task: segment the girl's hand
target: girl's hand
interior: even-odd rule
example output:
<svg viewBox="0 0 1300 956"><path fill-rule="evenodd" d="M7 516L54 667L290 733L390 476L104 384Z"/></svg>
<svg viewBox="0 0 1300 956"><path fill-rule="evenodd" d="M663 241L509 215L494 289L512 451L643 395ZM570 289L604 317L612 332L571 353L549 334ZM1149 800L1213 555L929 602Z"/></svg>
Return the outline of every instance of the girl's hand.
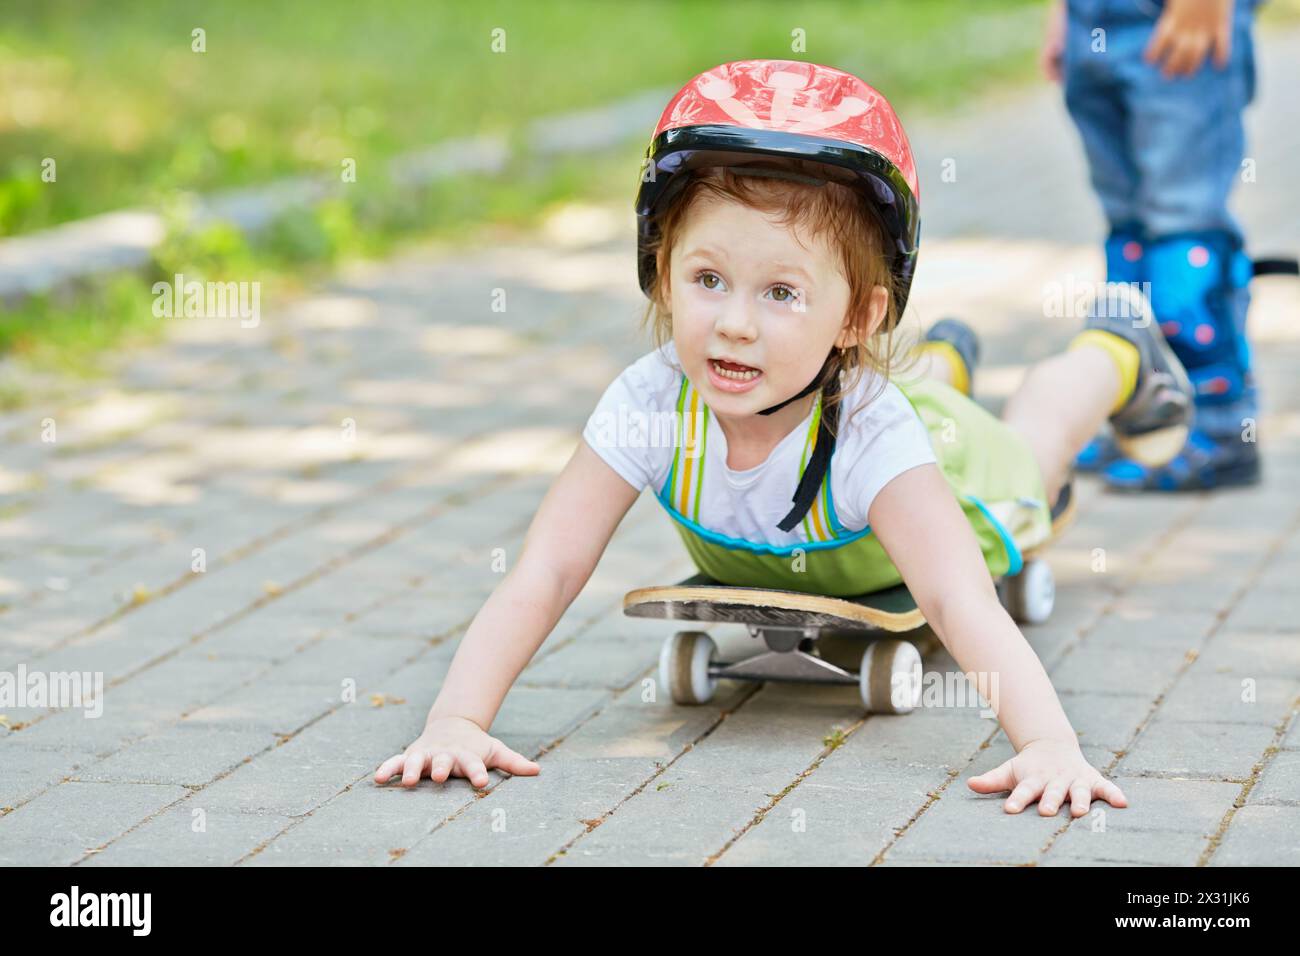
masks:
<svg viewBox="0 0 1300 956"><path fill-rule="evenodd" d="M1127 807L1127 801L1119 787L1108 781L1086 761L1076 742L1044 739L1027 743L1017 755L989 772L968 779L968 785L979 794L1013 790L1003 807L1009 813L1018 813L1035 800L1039 802L1039 813L1043 816L1054 816L1067 795L1071 803L1071 816L1078 817L1086 814L1094 797L1108 802L1115 807Z"/></svg>
<svg viewBox="0 0 1300 956"><path fill-rule="evenodd" d="M484 788L489 784L488 768L498 768L513 775L536 776L541 768L536 762L529 760L489 735L471 720L460 717L444 717L431 720L421 735L403 753L391 757L380 766L374 776L375 783L383 784L400 771L402 786L413 787L426 775L435 783L443 783L451 776L466 777L475 788Z"/></svg>
<svg viewBox="0 0 1300 956"><path fill-rule="evenodd" d="M1158 20L1151 40L1144 54L1144 60L1150 64L1161 64L1163 77L1190 76L1199 70L1208 52L1212 53L1215 64L1221 70L1230 62L1234 0L1167 0L1165 8Z"/></svg>

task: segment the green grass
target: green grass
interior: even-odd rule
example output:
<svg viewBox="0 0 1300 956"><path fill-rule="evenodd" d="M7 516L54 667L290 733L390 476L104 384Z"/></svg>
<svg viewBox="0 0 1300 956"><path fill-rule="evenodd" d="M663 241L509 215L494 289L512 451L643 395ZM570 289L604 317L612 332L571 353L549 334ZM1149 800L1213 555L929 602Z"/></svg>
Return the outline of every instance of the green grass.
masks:
<svg viewBox="0 0 1300 956"><path fill-rule="evenodd" d="M828 62L857 72L899 102L954 102L984 84L1026 69L1035 40L1009 28L967 32L1002 11L1034 8L1039 0L823 0L795 6L782 2L717 3L664 0L451 3L398 0L377 4L247 0L218 3L45 1L8 5L0 35L0 234L20 233L115 208L157 204L176 191L204 192L308 172L336 175L343 157L357 159L360 184L377 175L384 159L413 148L479 132L517 130L525 119L598 105L647 88L679 86L694 73L728 59L784 56ZM41 161L49 156L57 162L57 183L41 182ZM191 30L206 30L206 53L191 52ZM807 53L791 53L793 29L805 31ZM505 29L505 53L491 52L492 29Z"/></svg>
<svg viewBox="0 0 1300 956"><path fill-rule="evenodd" d="M264 304L275 289L290 291L348 257L382 255L408 236L464 239L486 225L527 227L558 202L573 198L632 202L644 140L593 156L537 163L520 133L536 117L602 105L649 88L675 88L701 70L734 58L785 57L829 63L856 72L885 93L904 115L915 108L953 108L990 85L1033 76L1041 0L814 0L808 3L665 0L518 0L463 3L392 0L379 4L233 0L224 3L47 1L8 7L0 26L0 236L24 233L112 209L147 206L165 210L173 227L150 267L141 273L96 282L0 312L0 353L18 354L38 365L89 373L102 350L157 335L148 286L179 271L197 278L261 279ZM337 176L344 158L356 159L359 180L316 209L291 211L262 235L247 239L226 226L191 231L184 210L191 196L298 175ZM383 175L387 159L443 140L491 132L511 136L513 162L497 177L468 176L419 190L397 190ZM41 163L48 157L57 163L57 181L41 181ZM193 29L205 29L206 53L191 51ZM505 29L505 52L492 52L493 29ZM791 51L794 30L804 31L805 51Z"/></svg>
<svg viewBox="0 0 1300 956"><path fill-rule="evenodd" d="M522 234L551 209L574 199L600 200L624 191L637 170L639 151L630 146L592 163L571 157L544 164L517 160L500 179L472 175L395 195L382 191L347 191L312 208L293 208L260 233L248 236L224 222L193 230L179 207L168 212L171 228L146 269L88 279L0 310L0 357L8 353L35 369L92 378L103 371L102 357L108 350L158 341L165 321L153 316L153 282L171 282L176 273L202 281L260 281L262 313L274 310L274 304L327 277L339 260L382 257L411 237L464 247L465 242L488 242L491 235ZM20 407L28 400L17 386L0 381L0 411Z"/></svg>

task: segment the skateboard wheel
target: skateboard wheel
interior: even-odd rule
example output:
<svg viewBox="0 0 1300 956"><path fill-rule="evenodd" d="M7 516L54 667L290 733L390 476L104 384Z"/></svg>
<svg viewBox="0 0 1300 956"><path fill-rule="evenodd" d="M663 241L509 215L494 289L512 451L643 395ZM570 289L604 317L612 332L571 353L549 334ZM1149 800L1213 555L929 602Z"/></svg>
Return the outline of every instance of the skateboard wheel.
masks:
<svg viewBox="0 0 1300 956"><path fill-rule="evenodd" d="M717 685L717 679L709 675L710 666L717 654L716 642L707 634L699 631L680 631L668 638L662 647L659 663L659 686L668 688L673 702L682 705L696 705L708 702L714 695Z"/></svg>
<svg viewBox="0 0 1300 956"><path fill-rule="evenodd" d="M869 713L900 714L909 712L919 705L922 691L922 663L920 654L915 646L907 640L879 639L872 642L864 652L859 674L859 683L862 702Z"/></svg>
<svg viewBox="0 0 1300 956"><path fill-rule="evenodd" d="M1054 605L1055 589L1054 578L1051 568L1044 560L1030 558L1018 574L1004 579L1000 590L1005 608L1016 621L1026 624L1042 624L1050 618Z"/></svg>

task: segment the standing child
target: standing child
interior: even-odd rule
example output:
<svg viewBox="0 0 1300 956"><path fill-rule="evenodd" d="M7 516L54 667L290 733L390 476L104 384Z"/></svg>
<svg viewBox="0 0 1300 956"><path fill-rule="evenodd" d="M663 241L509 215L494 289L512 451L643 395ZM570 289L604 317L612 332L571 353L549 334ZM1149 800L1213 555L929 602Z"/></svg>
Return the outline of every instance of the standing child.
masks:
<svg viewBox="0 0 1300 956"><path fill-rule="evenodd" d="M1174 491L1256 483L1261 475L1256 433L1258 402L1245 328L1252 264L1246 255L1241 230L1227 208L1229 194L1242 169L1244 149L1243 111L1254 95L1253 0L1057 0L1043 55L1047 75L1063 82L1066 105L1080 135L1091 171L1091 180L1110 226L1105 251L1108 281L1148 283L1151 304L1172 347L1187 370L1196 390L1195 425L1181 454L1157 469L1118 456L1111 442L1100 436L1079 457L1081 469L1104 469L1105 483L1116 488Z"/></svg>
<svg viewBox="0 0 1300 956"><path fill-rule="evenodd" d="M1085 814L1094 797L1125 807L1122 791L1089 765L1041 663L997 598L992 575L1018 568L1022 550L1044 540L1075 455L1107 418L1122 436L1176 450L1191 414L1191 389L1182 368L1128 286L1108 287L1068 350L1034 366L998 421L966 395L974 352L970 331L949 320L926 344L926 378L890 381L892 334L906 304L919 244L919 191L908 139L885 97L849 73L809 63L761 60L724 64L694 79L670 101L654 134L638 200L640 281L660 346L627 368L606 390L574 454L540 504L517 562L470 624L418 740L379 766L375 780L467 777L476 788L488 785L488 767L528 776L540 767L487 733L510 686L586 582L621 519L645 487L654 490L702 571L724 582L845 596L904 581L939 638L992 706L1018 754L968 784L979 793L1011 792L1005 810L1018 813L1035 800L1048 816L1068 801L1074 816ZM676 423L668 442L611 423L664 421Z"/></svg>

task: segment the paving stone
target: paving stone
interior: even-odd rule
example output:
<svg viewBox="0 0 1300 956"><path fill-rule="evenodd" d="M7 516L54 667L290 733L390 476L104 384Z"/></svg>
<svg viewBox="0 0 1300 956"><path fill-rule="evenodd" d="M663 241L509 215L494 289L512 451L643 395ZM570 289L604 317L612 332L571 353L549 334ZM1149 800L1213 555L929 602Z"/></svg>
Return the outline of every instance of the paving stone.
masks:
<svg viewBox="0 0 1300 956"><path fill-rule="evenodd" d="M1153 699L1170 685L1178 672L1186 663L1186 652L1178 646L1117 648L1113 645L1093 644L1085 641L1054 666L1050 676L1054 687L1060 692L1099 693L1149 696Z"/></svg>
<svg viewBox="0 0 1300 956"><path fill-rule="evenodd" d="M1146 696L1078 693L1063 692L1058 695L1064 710L1079 737L1080 745L1117 750L1127 747L1151 710L1153 701Z"/></svg>
<svg viewBox="0 0 1300 956"><path fill-rule="evenodd" d="M1120 774L1158 773L1182 777L1245 780L1273 740L1274 729L1264 724L1248 723L1219 723L1169 720L1158 713L1126 755L1121 766Z"/></svg>
<svg viewBox="0 0 1300 956"><path fill-rule="evenodd" d="M380 787L365 778L303 818L293 821L245 864L255 866L318 865L385 865L401 858L406 848L418 841L475 797L466 780L455 780L439 788L426 779L418 787L408 790L395 785ZM464 857L439 860L436 864L480 862L467 853ZM492 776L500 781L501 775L493 771Z"/></svg>
<svg viewBox="0 0 1300 956"><path fill-rule="evenodd" d="M0 818L0 862L11 865L67 865L77 862L87 853L118 837L150 816L187 795L189 791L181 787L146 784L91 783L70 782L54 787L18 809Z"/></svg>
<svg viewBox="0 0 1300 956"><path fill-rule="evenodd" d="M869 746L879 761L915 768L960 769L998 729L995 720L980 717L977 709L956 709L926 709L903 715L872 715L855 735L864 746Z"/></svg>
<svg viewBox="0 0 1300 956"><path fill-rule="evenodd" d="M101 761L76 772L73 779L90 782L144 783L175 784L193 788L204 786L221 774L231 770L276 744L279 738L264 731L213 731L207 728L197 729L183 722L128 746Z"/></svg>
<svg viewBox="0 0 1300 956"><path fill-rule="evenodd" d="M1167 601L1150 606L1136 606L1121 599L1085 634L1088 647L1112 649L1123 652L1131 650L1184 651L1200 648L1219 622L1215 612L1203 609L1193 610L1185 609L1181 602Z"/></svg>
<svg viewBox="0 0 1300 956"><path fill-rule="evenodd" d="M825 746L822 740L838 726L854 723L859 711L847 699L796 685L766 685L708 736L706 746L694 747L568 849L556 864L638 863L646 865L699 864L718 851L765 806L811 764Z"/></svg>
<svg viewBox="0 0 1300 956"><path fill-rule="evenodd" d="M1087 830L1086 837L1077 847L1092 846L1091 837L1105 838L1114 833L1145 832L1191 833L1208 838L1215 833L1241 793L1242 786L1237 783L1207 780L1171 779L1125 776L1110 776L1121 789L1128 803L1128 807L1116 808L1104 802L1094 802L1089 814L1071 822L1069 831L1058 840L1048 855L1056 853L1056 846L1070 837L1069 855L1082 856L1089 852L1076 847L1073 832L1077 829Z"/></svg>
<svg viewBox="0 0 1300 956"><path fill-rule="evenodd" d="M622 640L600 640L581 636L554 653L533 662L520 676L520 681L528 686L596 687L614 689L626 686L642 678L655 677L657 672L658 647L647 641L639 646Z"/></svg>
<svg viewBox="0 0 1300 956"><path fill-rule="evenodd" d="M1102 831L1092 831L1085 823L1076 822L1045 854L1038 865L1108 865L1195 866L1211 842L1208 836L1195 833L1133 829L1116 825Z"/></svg>
<svg viewBox="0 0 1300 956"><path fill-rule="evenodd" d="M716 861L717 866L758 865L795 866L803 865L864 866L873 861L927 802L931 794L950 781L950 771L936 767L906 767L885 759L857 732L829 754L821 764L788 793Z"/></svg>
<svg viewBox="0 0 1300 956"><path fill-rule="evenodd" d="M1292 714L1290 726L1283 740L1282 747L1290 749L1300 749L1300 719L1297 719L1297 714Z"/></svg>
<svg viewBox="0 0 1300 956"><path fill-rule="evenodd" d="M1000 732L991 744L974 754L971 761L955 775L950 783L888 850L885 860L923 859L966 864L1024 864L1034 862L1051 834L1066 824L1069 812L1068 804L1063 804L1054 817L1042 817L1034 803L1017 814L1007 813L1003 806L1010 791L993 794L978 794L969 787L968 780L995 768L1014 755L1014 749ZM1099 747L1082 748L1085 759L1102 769L1113 759L1113 755ZM1105 804L1093 803L1093 813Z"/></svg>
<svg viewBox="0 0 1300 956"><path fill-rule="evenodd" d="M1248 804L1283 805L1300 806L1300 751L1288 750L1279 750L1270 757L1257 783L1252 789L1248 798Z"/></svg>
<svg viewBox="0 0 1300 956"><path fill-rule="evenodd" d="M290 734L343 704L342 688L261 681L239 689L189 713L183 722L192 726L229 730L261 731L277 735Z"/></svg>
<svg viewBox="0 0 1300 956"><path fill-rule="evenodd" d="M277 814L253 812L227 812L204 809L200 795L196 795L163 812L86 860L81 866L225 866L234 864L242 857L292 824L293 818Z"/></svg>
<svg viewBox="0 0 1300 956"><path fill-rule="evenodd" d="M1179 564L1168 568L1165 564L1180 553L1171 549L1162 552L1159 565L1140 579L1131 583L1116 601L1116 610L1148 611L1162 618L1173 607L1185 614L1194 610L1221 611L1232 607L1245 584L1250 568L1232 566L1240 559L1233 555L1223 556L1198 554L1193 561L1185 558L1180 564L1195 567L1195 572L1180 573Z"/></svg>
<svg viewBox="0 0 1300 956"><path fill-rule="evenodd" d="M1159 713L1163 720L1174 721L1256 723L1274 727L1287 715L1300 698L1300 681L1288 678L1271 679L1264 670L1252 676L1206 672L1200 659L1188 672L1182 675L1161 703Z"/></svg>
<svg viewBox="0 0 1300 956"><path fill-rule="evenodd" d="M1213 866L1295 866L1300 865L1300 807L1286 806L1247 805L1236 812L1222 841L1208 863Z"/></svg>
<svg viewBox="0 0 1300 956"><path fill-rule="evenodd" d="M7 807L14 807L63 780L76 774L81 768L91 765L96 759L94 755L67 751L39 750L23 746L14 734L7 740L0 740L0 763L4 768L4 773L0 775L0 813Z"/></svg>
<svg viewBox="0 0 1300 956"><path fill-rule="evenodd" d="M1201 648L1196 668L1222 674L1237 674L1247 676L1266 676L1274 678L1289 678L1300 682L1300 643L1295 634L1248 631L1220 630Z"/></svg>
<svg viewBox="0 0 1300 956"><path fill-rule="evenodd" d="M42 750L56 750L84 755L92 754L105 756L160 729L176 716L169 707L144 699L128 697L105 703L103 715L93 719L80 711L68 710L57 712L23 729L9 741L27 748Z"/></svg>
<svg viewBox="0 0 1300 956"><path fill-rule="evenodd" d="M1251 589L1245 597L1236 604L1224 623L1224 627L1229 630L1253 630L1295 633L1300 616L1300 589L1293 583L1277 590Z"/></svg>

